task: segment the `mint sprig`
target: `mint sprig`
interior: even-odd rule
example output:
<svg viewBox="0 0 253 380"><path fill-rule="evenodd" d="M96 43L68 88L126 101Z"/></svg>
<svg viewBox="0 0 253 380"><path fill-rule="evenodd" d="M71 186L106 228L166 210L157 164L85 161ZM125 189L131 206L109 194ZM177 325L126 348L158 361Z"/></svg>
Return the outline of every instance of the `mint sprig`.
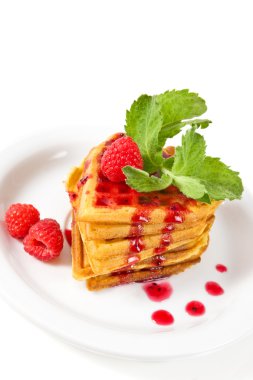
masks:
<svg viewBox="0 0 253 380"><path fill-rule="evenodd" d="M179 90L181 91L171 90L159 95L154 96L142 95L133 103L129 111L126 112L126 123L125 128L127 135L131 137L138 145L144 161L144 168L148 173L152 173L156 171L161 167L162 161L162 149L167 139L171 138L180 132L187 124L196 127L205 128L212 122L207 119L191 119L203 114L207 108L204 100L198 96L198 94L189 92L189 90Z"/></svg>
<svg viewBox="0 0 253 380"><path fill-rule="evenodd" d="M162 190L172 184L178 187L180 191L188 197L199 200L206 203L210 203L212 199L219 200L228 199L232 200L240 198L243 191L243 186L238 172L233 171L218 158L206 156L206 143L203 136L196 132L197 128L206 128L211 122L207 119L189 119L202 114L206 109L206 105L203 99L196 94L185 90L177 91L173 90L157 96L144 95L137 99L127 113L126 124L126 132L138 145L144 161L144 171L127 166L123 170L126 176L126 183L131 187L140 192L149 192ZM179 132L186 125L192 126L182 138L182 144L176 148L174 157L163 159L162 154L162 149L168 137L172 137Z"/></svg>

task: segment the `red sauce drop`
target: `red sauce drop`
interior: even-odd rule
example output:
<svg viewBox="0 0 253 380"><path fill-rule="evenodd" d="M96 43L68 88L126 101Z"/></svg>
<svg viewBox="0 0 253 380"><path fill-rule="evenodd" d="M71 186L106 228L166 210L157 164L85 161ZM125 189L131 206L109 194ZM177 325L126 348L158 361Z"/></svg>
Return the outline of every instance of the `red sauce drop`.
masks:
<svg viewBox="0 0 253 380"><path fill-rule="evenodd" d="M216 270L219 272L224 273L222 272L227 272L227 267L225 265L221 264L217 264L216 266Z"/></svg>
<svg viewBox="0 0 253 380"><path fill-rule="evenodd" d="M142 223L140 224L147 223L148 223L150 219L150 215L151 211L150 209L137 209L133 216L132 217L132 224L137 224Z"/></svg>
<svg viewBox="0 0 253 380"><path fill-rule="evenodd" d="M197 301L192 301L187 304L185 309L188 314L192 316L200 316L204 314L205 312L205 307L201 302Z"/></svg>
<svg viewBox="0 0 253 380"><path fill-rule="evenodd" d="M65 229L64 233L65 235L65 237L69 245L72 246L72 231L69 229Z"/></svg>
<svg viewBox="0 0 253 380"><path fill-rule="evenodd" d="M162 229L162 233L168 233L174 230L174 228L175 228L173 224L168 224Z"/></svg>
<svg viewBox="0 0 253 380"><path fill-rule="evenodd" d="M77 193L73 192L68 192L69 198L71 202L74 202L77 198L78 194L77 196Z"/></svg>
<svg viewBox="0 0 253 380"><path fill-rule="evenodd" d="M154 267L158 267L162 266L163 262L167 259L165 257L161 255L156 255L158 256L154 256L152 259L152 264Z"/></svg>
<svg viewBox="0 0 253 380"><path fill-rule="evenodd" d="M160 302L164 300L169 298L172 294L173 290L172 286L167 282L155 283L157 282L153 282L151 283L145 283L147 284L143 285L143 289L150 300L151 300L155 302Z"/></svg>
<svg viewBox="0 0 253 380"><path fill-rule="evenodd" d="M77 184L78 191L82 186L83 186L85 185L87 181L91 176L85 175L87 176L82 177Z"/></svg>
<svg viewBox="0 0 253 380"><path fill-rule="evenodd" d="M172 314L165 310L158 310L154 312L151 317L154 322L159 325L170 325L174 323L174 318Z"/></svg>
<svg viewBox="0 0 253 380"><path fill-rule="evenodd" d="M188 211L187 207L177 202L176 202L172 204L171 205L167 210L167 213L165 217L164 222L169 223L183 223L183 222L185 218L185 214L189 212Z"/></svg>
<svg viewBox="0 0 253 380"><path fill-rule="evenodd" d="M168 246L171 244L172 239L170 233L165 233L167 234L162 234L161 240L160 242L160 246L154 249L154 253L158 254L162 253L166 251Z"/></svg>
<svg viewBox="0 0 253 380"><path fill-rule="evenodd" d="M134 253L138 253L142 251L145 247L144 243L141 237L132 237L134 238L130 238L130 252Z"/></svg>
<svg viewBox="0 0 253 380"><path fill-rule="evenodd" d="M212 281L206 283L205 288L208 294L212 295L213 296L218 296L223 294L224 292L223 288L217 283Z"/></svg>

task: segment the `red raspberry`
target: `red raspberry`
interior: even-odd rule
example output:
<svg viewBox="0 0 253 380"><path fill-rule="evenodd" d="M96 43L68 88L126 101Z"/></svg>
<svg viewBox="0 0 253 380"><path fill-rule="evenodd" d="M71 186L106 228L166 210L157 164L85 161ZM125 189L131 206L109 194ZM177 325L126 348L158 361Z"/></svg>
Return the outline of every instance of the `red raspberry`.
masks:
<svg viewBox="0 0 253 380"><path fill-rule="evenodd" d="M22 204L18 203L10 206L7 211L5 215L5 219L7 226L9 232L12 237L17 238L24 238L28 233L31 226L38 222L40 218L40 214L36 208L29 204Z"/></svg>
<svg viewBox="0 0 253 380"><path fill-rule="evenodd" d="M25 251L40 260L44 261L48 261L60 255L63 247L63 236L59 224L55 220L51 219L45 219L38 222L30 228L29 233L25 238L23 242Z"/></svg>
<svg viewBox="0 0 253 380"><path fill-rule="evenodd" d="M139 149L137 144L129 137L121 137L111 144L106 150L102 157L101 164L101 168L103 173L107 178L113 182L120 182L125 180L126 178L122 170L125 166L129 165L139 169L143 169L143 160Z"/></svg>

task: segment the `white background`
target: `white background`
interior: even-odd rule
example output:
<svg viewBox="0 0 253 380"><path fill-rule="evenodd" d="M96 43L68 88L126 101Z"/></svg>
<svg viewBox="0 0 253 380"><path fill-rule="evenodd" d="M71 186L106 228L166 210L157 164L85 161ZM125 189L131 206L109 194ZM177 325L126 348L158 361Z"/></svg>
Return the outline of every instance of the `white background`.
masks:
<svg viewBox="0 0 253 380"><path fill-rule="evenodd" d="M68 1L44 0L22 1L2 0L0 6L0 150L24 137L42 130L58 127L59 131L74 126L83 126L83 135L79 138L85 140L85 130L93 127L99 142L109 134L123 129L125 112L133 100L143 93L155 94L173 88L188 88L199 93L208 102L208 118L213 119L213 124L206 132L209 154L220 156L235 169L240 171L245 184L252 187L252 172L250 155L252 151L251 131L252 125L252 96L253 80L252 37L253 33L251 1L180 1L118 0ZM0 299L0 378L9 379L16 377L30 379L60 378L123 379L227 379L253 379L253 337L249 337L236 344L208 356L174 361L160 364L127 362L84 353L70 347L43 332L19 316Z"/></svg>

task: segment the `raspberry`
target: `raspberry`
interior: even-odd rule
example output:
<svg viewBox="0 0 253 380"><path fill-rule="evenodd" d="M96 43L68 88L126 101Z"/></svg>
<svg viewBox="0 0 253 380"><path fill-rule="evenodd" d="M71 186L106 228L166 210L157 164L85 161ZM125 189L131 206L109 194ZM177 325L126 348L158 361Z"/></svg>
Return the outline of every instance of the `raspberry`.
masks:
<svg viewBox="0 0 253 380"><path fill-rule="evenodd" d="M101 162L101 168L103 173L107 178L113 182L120 182L125 180L126 178L122 170L125 166L129 165L139 169L143 169L143 160L139 149L137 144L129 137L121 137L114 142L108 147L103 155Z"/></svg>
<svg viewBox="0 0 253 380"><path fill-rule="evenodd" d="M59 224L55 220L51 219L45 219L38 222L30 228L29 233L25 238L23 242L25 251L40 260L44 261L48 261L60 255L63 247L63 236Z"/></svg>
<svg viewBox="0 0 253 380"><path fill-rule="evenodd" d="M22 204L18 203L10 206L7 211L5 215L5 219L7 226L9 232L12 237L22 239L27 235L29 230L31 226L38 222L40 218L40 214L36 208L29 204Z"/></svg>

